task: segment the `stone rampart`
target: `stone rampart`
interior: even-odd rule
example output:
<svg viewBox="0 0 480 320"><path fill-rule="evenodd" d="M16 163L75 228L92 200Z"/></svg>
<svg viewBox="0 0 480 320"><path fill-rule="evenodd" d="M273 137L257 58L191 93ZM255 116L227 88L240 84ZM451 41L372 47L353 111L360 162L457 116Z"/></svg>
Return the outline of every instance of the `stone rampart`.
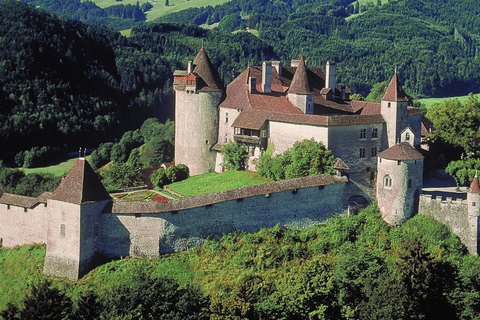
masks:
<svg viewBox="0 0 480 320"><path fill-rule="evenodd" d="M433 199L431 195L422 194L420 196L419 209L419 214L428 215L447 226L459 237L462 242L472 254L477 254L477 249L478 229L476 228L478 217L469 217L468 212L467 201L460 199L453 199L450 197L442 198L440 195ZM470 224L472 219L475 220L473 228Z"/></svg>

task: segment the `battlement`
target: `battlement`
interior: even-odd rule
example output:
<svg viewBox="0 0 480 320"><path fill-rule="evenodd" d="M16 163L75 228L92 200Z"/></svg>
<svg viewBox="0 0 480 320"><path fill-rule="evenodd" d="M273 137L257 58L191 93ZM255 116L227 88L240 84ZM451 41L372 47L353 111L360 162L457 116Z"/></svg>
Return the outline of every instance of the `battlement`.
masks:
<svg viewBox="0 0 480 320"><path fill-rule="evenodd" d="M460 198L456 198L454 201L453 197L447 197L437 196L434 198L432 198L432 195L425 194L421 194L420 197L420 202L422 202L426 204L426 205L430 204L435 205L433 204L442 205L454 205L459 206L467 210L467 200Z"/></svg>

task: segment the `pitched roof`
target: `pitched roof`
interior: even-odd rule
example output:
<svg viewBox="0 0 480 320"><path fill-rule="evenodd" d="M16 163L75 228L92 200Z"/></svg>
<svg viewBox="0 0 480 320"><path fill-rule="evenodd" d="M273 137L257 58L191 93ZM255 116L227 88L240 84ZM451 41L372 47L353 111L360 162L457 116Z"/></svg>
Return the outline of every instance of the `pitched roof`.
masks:
<svg viewBox="0 0 480 320"><path fill-rule="evenodd" d="M36 198L25 196L12 194L3 192L0 188L0 203L10 205L27 208L32 208L41 203L46 203L48 198L52 196L52 192L45 192L37 197Z"/></svg>
<svg viewBox="0 0 480 320"><path fill-rule="evenodd" d="M222 82L217 72L213 66L206 52L202 46L196 57L193 62L194 67L193 70L205 83L206 87L199 87L198 90L201 91L223 91L224 87Z"/></svg>
<svg viewBox="0 0 480 320"><path fill-rule="evenodd" d="M477 175L476 173L475 176L473 180L469 189L468 190L469 193L480 193L480 188Z"/></svg>
<svg viewBox="0 0 480 320"><path fill-rule="evenodd" d="M301 56L299 63L292 80L288 93L297 94L311 94L313 93L310 88L307 75L307 70L305 64L304 58L305 57Z"/></svg>
<svg viewBox="0 0 480 320"><path fill-rule="evenodd" d="M379 159L380 158L392 160L417 160L425 158L419 151L414 148L408 143L403 142L397 144L382 152L378 154Z"/></svg>
<svg viewBox="0 0 480 320"><path fill-rule="evenodd" d="M84 158L79 158L73 167L63 179L54 192L51 199L76 204L80 204L97 201L106 200L111 200L111 197L99 180L96 174L88 163Z"/></svg>
<svg viewBox="0 0 480 320"><path fill-rule="evenodd" d="M334 169L341 170L348 170L350 169L341 158L337 158L336 161L336 163L334 165Z"/></svg>
<svg viewBox="0 0 480 320"><path fill-rule="evenodd" d="M407 99L405 92L403 90L397 73L395 73L392 78L382 99L382 101L408 101L408 97Z"/></svg>

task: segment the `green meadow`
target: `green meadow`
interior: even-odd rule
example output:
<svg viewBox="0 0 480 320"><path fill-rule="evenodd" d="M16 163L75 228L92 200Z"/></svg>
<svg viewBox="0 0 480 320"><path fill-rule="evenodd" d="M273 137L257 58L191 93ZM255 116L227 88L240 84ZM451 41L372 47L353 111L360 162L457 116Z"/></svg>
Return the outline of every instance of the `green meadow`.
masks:
<svg viewBox="0 0 480 320"><path fill-rule="evenodd" d="M248 171L237 171L231 170L220 174L216 173L209 173L202 175L189 177L188 179L170 184L167 187L180 194L186 196L191 196L228 190L246 186L259 184L268 182L272 182L272 180L259 176L257 173Z"/></svg>
<svg viewBox="0 0 480 320"><path fill-rule="evenodd" d="M457 99L461 102L460 103L464 104L468 97L468 95L463 95L465 96L458 96L439 98L431 98L419 99L418 101L426 106L427 108L436 103L440 103L446 100L451 99ZM475 95L478 95L478 93L475 93Z"/></svg>
<svg viewBox="0 0 480 320"><path fill-rule="evenodd" d="M52 174L56 176L61 176L66 174L73 166L76 162L78 158L75 157L46 167L30 168L18 168L23 171L27 174L32 173L48 173ZM88 159L90 157L87 157L87 161Z"/></svg>
<svg viewBox="0 0 480 320"><path fill-rule="evenodd" d="M169 5L165 7L165 0L149 0L148 2L154 6L146 13L147 17L147 21L152 21L162 16L167 15L171 13L181 11L190 8L195 7L214 6L222 4L230 0L169 0ZM137 0L123 0L119 1L115 0L94 0L92 1L102 8L109 7L115 5L121 4L128 5L126 4L136 5ZM139 1L140 5L148 1L142 0L144 1Z"/></svg>

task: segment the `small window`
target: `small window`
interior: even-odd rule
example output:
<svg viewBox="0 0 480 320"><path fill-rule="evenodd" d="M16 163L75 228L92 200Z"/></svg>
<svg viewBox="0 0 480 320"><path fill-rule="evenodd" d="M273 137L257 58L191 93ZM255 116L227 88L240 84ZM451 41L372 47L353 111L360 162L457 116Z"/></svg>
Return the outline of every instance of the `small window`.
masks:
<svg viewBox="0 0 480 320"><path fill-rule="evenodd" d="M359 151L359 156L360 158L364 158L365 156L365 148L360 148Z"/></svg>
<svg viewBox="0 0 480 320"><path fill-rule="evenodd" d="M410 134L411 133L407 132L405 138L405 139L407 142L410 141Z"/></svg>
<svg viewBox="0 0 480 320"><path fill-rule="evenodd" d="M65 236L66 232L65 224L61 224L60 227L60 234L63 238Z"/></svg>
<svg viewBox="0 0 480 320"><path fill-rule="evenodd" d="M239 135L241 134L241 128L235 127L234 130L234 134Z"/></svg>
<svg viewBox="0 0 480 320"><path fill-rule="evenodd" d="M472 207L475 207L476 206L476 202L472 202Z"/></svg>
<svg viewBox="0 0 480 320"><path fill-rule="evenodd" d="M225 137L224 142L227 143L228 141L228 135L229 134L225 133Z"/></svg>
<svg viewBox="0 0 480 320"><path fill-rule="evenodd" d="M210 140L206 140L206 144L208 145L209 141Z"/></svg>
<svg viewBox="0 0 480 320"><path fill-rule="evenodd" d="M360 136L360 138L366 138L366 129L361 129Z"/></svg>
<svg viewBox="0 0 480 320"><path fill-rule="evenodd" d="M392 180L390 176L389 175L385 175L383 180L384 182L384 187L387 188L391 188L392 186Z"/></svg>
<svg viewBox="0 0 480 320"><path fill-rule="evenodd" d="M408 182L408 188L411 188L412 186L412 179L409 179Z"/></svg>
<svg viewBox="0 0 480 320"><path fill-rule="evenodd" d="M371 156L374 157L377 155L377 147L372 147L371 152Z"/></svg>
<svg viewBox="0 0 480 320"><path fill-rule="evenodd" d="M377 138L378 136L378 130L377 128L373 128L372 131L372 138Z"/></svg>
<svg viewBox="0 0 480 320"><path fill-rule="evenodd" d="M398 160L397 163L397 165L401 165L401 160Z"/></svg>
<svg viewBox="0 0 480 320"><path fill-rule="evenodd" d="M389 101L388 103L388 108L390 108L391 107L391 103Z"/></svg>
<svg viewBox="0 0 480 320"><path fill-rule="evenodd" d="M225 123L228 123L228 112L226 112L225 115Z"/></svg>

